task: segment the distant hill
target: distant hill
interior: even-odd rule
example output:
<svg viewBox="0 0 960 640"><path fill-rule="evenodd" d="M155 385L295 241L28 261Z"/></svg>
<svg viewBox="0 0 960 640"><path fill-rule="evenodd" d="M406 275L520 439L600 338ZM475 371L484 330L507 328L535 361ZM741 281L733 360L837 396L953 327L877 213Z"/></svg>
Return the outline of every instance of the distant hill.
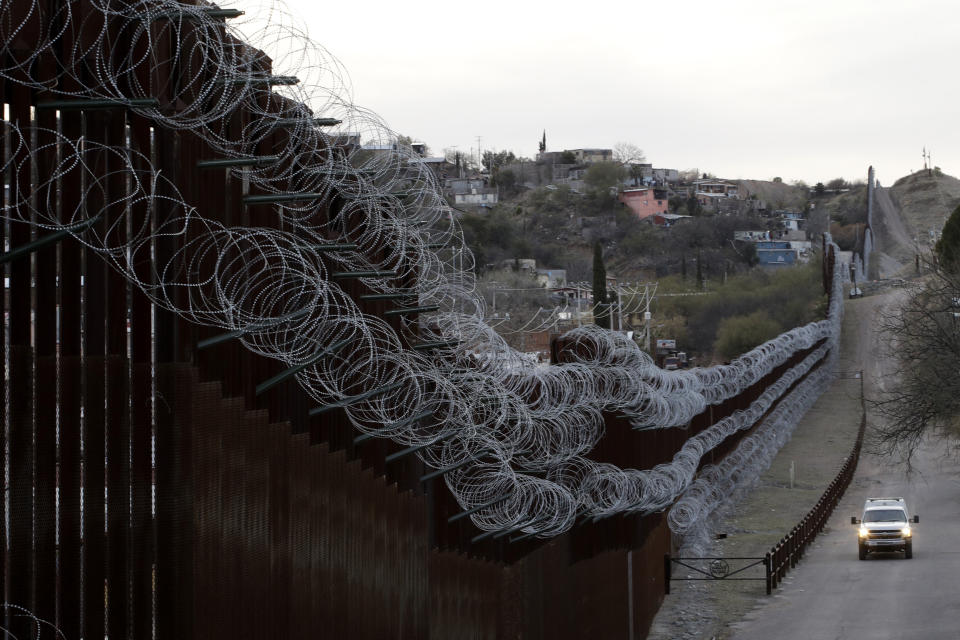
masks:
<svg viewBox="0 0 960 640"><path fill-rule="evenodd" d="M797 211L802 210L809 196L809 189L779 182L756 180L737 180L741 197L748 198L754 195L758 199L766 202L768 208L775 209L793 210Z"/></svg>
<svg viewBox="0 0 960 640"><path fill-rule="evenodd" d="M892 199L899 209L903 220L910 234L919 239L921 246L929 245L932 231L936 234L941 230L946 219L960 203L960 179L944 174L925 171L920 171L897 180L889 190Z"/></svg>

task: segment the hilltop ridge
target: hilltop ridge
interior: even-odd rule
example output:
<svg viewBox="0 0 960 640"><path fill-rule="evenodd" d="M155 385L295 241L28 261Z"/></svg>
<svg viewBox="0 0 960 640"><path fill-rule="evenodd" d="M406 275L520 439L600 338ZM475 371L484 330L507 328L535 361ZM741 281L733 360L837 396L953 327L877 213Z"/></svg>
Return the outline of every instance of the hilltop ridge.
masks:
<svg viewBox="0 0 960 640"><path fill-rule="evenodd" d="M921 247L930 245L932 237L939 232L949 215L960 203L960 180L935 169L930 171L922 170L898 179L889 189L891 197L899 209L902 219L913 237L918 239Z"/></svg>

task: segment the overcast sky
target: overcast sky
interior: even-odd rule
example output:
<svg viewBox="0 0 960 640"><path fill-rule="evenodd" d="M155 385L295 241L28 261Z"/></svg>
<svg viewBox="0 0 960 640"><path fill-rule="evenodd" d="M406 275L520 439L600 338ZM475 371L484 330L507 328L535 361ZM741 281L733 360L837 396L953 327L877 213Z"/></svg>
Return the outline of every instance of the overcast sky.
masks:
<svg viewBox="0 0 960 640"><path fill-rule="evenodd" d="M621 141L637 144L656 167L705 170L722 177L819 181L864 178L871 163L883 185L922 167L921 147L931 149L933 163L952 175L960 174L960 135L956 117L960 103L960 4L954 0L752 0L652 2L494 0L469 4L435 0L338 2L286 0L288 10L305 23L312 38L337 58L349 74L354 102L379 114L393 130L426 142L435 156L451 146L468 153L480 146L533 157L544 129L549 150L611 146Z"/></svg>

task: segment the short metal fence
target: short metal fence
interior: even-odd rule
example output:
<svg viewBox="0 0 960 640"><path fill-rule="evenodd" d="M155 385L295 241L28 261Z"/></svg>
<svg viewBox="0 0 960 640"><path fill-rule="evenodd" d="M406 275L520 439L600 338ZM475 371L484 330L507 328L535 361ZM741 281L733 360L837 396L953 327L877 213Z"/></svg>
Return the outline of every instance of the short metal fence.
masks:
<svg viewBox="0 0 960 640"><path fill-rule="evenodd" d="M664 555L665 594L670 594L670 580L691 581L714 580L751 581L766 581L769 594L770 577L771 571L769 553L764 557L674 557L669 554ZM685 568L691 572L685 577L674 577L674 566ZM763 573L759 574L757 568L763 568Z"/></svg>
<svg viewBox="0 0 960 640"><path fill-rule="evenodd" d="M860 427L853 448L837 475L814 506L807 514L789 533L773 546L767 555L770 569L767 585L767 594L772 593L786 575L787 571L796 566L808 546L824 528L835 507L843 495L854 475L858 462L864 436L866 421L865 411L862 410Z"/></svg>
<svg viewBox="0 0 960 640"><path fill-rule="evenodd" d="M814 506L795 527L766 553L764 557L674 557L669 554L664 555L664 593L670 594L670 580L764 580L766 584L766 594L770 595L786 575L787 571L796 566L808 546L824 528L835 507L843 495L854 475L858 462L865 431L866 417L861 393L861 421L854 445L839 472ZM681 566L691 571L690 577L677 577L673 575L675 566ZM765 567L763 577L744 573L757 565ZM742 562L743 566L730 567L730 562ZM862 372L860 372L861 386L862 391Z"/></svg>

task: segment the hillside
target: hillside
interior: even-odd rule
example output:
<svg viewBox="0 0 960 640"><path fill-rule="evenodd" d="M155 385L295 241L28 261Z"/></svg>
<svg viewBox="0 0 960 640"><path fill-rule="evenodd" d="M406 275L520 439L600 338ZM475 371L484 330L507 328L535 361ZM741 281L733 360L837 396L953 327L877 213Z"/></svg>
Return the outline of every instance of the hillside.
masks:
<svg viewBox="0 0 960 640"><path fill-rule="evenodd" d="M918 238L921 247L930 245L931 233L938 234L947 217L960 203L960 179L941 173L920 171L899 179L889 189L890 196L899 209L903 220L910 234Z"/></svg>
<svg viewBox="0 0 960 640"><path fill-rule="evenodd" d="M742 197L749 198L754 196L758 199L766 202L769 208L777 210L783 209L796 211L803 210L809 194L808 189L780 182L756 180L736 180Z"/></svg>

